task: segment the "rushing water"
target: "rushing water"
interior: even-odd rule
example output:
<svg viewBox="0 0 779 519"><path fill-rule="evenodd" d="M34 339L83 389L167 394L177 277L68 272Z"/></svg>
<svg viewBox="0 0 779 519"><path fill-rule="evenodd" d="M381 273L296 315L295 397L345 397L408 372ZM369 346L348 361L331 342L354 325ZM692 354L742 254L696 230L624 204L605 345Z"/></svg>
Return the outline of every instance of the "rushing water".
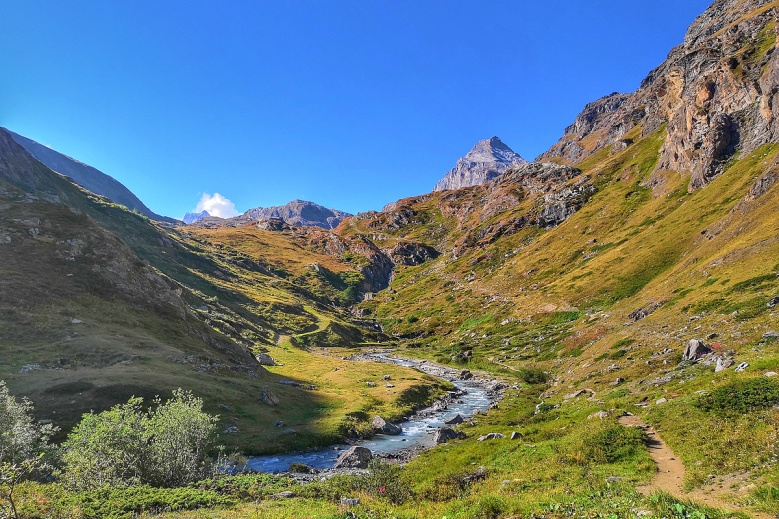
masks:
<svg viewBox="0 0 779 519"><path fill-rule="evenodd" d="M429 448L433 446L433 436L436 430L444 425L444 421L459 414L464 418L470 417L477 411L484 411L489 408L491 401L484 388L462 381L454 380L452 384L468 393L458 397L456 402L451 402L446 410L433 412L424 416L414 416L411 420L399 423L403 430L402 435L392 436L379 434L369 439L360 441L356 444L370 449L374 454L381 453L390 454L413 447ZM262 472L286 472L292 463L302 463L318 469L332 468L341 452L351 446L345 445L335 445L315 452L295 453L250 457L248 464L251 469ZM413 363L381 355L380 357L406 367L414 367Z"/></svg>

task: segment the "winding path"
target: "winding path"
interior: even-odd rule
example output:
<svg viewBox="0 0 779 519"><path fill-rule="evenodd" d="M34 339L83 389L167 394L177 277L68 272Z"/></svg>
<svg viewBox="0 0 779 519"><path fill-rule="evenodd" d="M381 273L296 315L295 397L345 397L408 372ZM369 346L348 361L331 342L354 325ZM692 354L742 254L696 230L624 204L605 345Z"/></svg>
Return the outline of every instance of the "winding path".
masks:
<svg viewBox="0 0 779 519"><path fill-rule="evenodd" d="M715 489L708 493L699 488L687 494L682 487L686 468L682 462L662 439L653 427L644 423L640 416L632 415L628 415L618 418L619 423L625 426L638 427L646 432L648 452L657 466L658 471L654 478L647 484L636 487L637 491L646 495L658 490L666 492L677 498L693 500L715 508L743 512L757 519L775 519L775 516L759 512L747 511L738 506L724 500Z"/></svg>

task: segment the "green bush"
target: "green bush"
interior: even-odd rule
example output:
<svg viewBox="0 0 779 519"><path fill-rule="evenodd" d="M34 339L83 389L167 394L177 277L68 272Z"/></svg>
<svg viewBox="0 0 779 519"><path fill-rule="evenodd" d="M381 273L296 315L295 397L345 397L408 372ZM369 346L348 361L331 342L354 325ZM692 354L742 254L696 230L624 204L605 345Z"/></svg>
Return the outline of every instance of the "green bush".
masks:
<svg viewBox="0 0 779 519"><path fill-rule="evenodd" d="M72 488L88 490L111 486L129 486L143 484L162 487L182 486L210 476L218 466L209 458L209 449L212 449L217 418L202 412L202 401L185 391L177 390L171 399L164 403L157 399L155 408L143 411L141 398L132 398L127 402L99 414L88 413L73 430L65 443L63 480Z"/></svg>
<svg viewBox="0 0 779 519"><path fill-rule="evenodd" d="M779 383L771 379L759 377L749 379L737 380L716 389L707 394L700 397L699 404L701 409L723 416L729 416L767 409L779 403Z"/></svg>
<svg viewBox="0 0 779 519"><path fill-rule="evenodd" d="M396 464L392 464L379 459L375 459L370 462L368 469L370 471L365 475L357 478L357 487L361 490L371 495L388 501L393 504L401 504L408 500L412 497L412 492L410 486L405 480L402 467Z"/></svg>
<svg viewBox="0 0 779 519"><path fill-rule="evenodd" d="M517 372L518 377L525 382L532 385L539 384L543 384L547 383L548 379L548 375L542 370L537 368L520 368Z"/></svg>

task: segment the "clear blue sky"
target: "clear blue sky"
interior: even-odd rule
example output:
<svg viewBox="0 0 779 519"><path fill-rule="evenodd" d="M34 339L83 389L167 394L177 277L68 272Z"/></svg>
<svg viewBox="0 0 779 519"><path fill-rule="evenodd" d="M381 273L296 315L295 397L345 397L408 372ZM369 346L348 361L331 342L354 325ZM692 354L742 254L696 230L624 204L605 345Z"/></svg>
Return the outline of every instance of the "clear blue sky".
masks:
<svg viewBox="0 0 779 519"><path fill-rule="evenodd" d="M456 0L316 1L79 1L1 0L0 5L0 124L100 169L124 183L154 211L176 217L194 209L202 193L219 193L232 200L240 211L302 198L351 212L380 208L387 202L430 191L434 184L476 141L496 135L524 157L531 160L554 143L586 103L614 91L632 91L683 37L688 24L709 5L710 0L573 0L464 2Z"/></svg>

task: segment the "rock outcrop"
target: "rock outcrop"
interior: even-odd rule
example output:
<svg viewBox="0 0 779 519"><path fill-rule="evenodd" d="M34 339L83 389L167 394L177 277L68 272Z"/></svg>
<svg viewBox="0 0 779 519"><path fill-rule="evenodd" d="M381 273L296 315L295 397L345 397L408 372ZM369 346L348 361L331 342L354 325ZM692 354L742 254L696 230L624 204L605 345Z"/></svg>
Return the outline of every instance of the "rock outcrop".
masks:
<svg viewBox="0 0 779 519"><path fill-rule="evenodd" d="M457 189L483 184L499 176L509 169L526 164L526 160L512 150L497 137L478 142L471 151L463 157L459 159L455 167L451 170L436 184L434 191L439 191Z"/></svg>
<svg viewBox="0 0 779 519"><path fill-rule="evenodd" d="M537 160L561 160L572 165L611 145L613 152L628 148L633 141L625 136L639 125L638 136L646 136L664 128L664 141L649 186L661 183L660 171L671 170L690 175L689 190L702 188L724 171L728 163L737 153L746 154L765 144L779 140L779 55L776 51L778 7L767 0L717 0L691 25L682 44L672 50L665 62L649 74L634 94L612 94L587 105L557 143Z"/></svg>

